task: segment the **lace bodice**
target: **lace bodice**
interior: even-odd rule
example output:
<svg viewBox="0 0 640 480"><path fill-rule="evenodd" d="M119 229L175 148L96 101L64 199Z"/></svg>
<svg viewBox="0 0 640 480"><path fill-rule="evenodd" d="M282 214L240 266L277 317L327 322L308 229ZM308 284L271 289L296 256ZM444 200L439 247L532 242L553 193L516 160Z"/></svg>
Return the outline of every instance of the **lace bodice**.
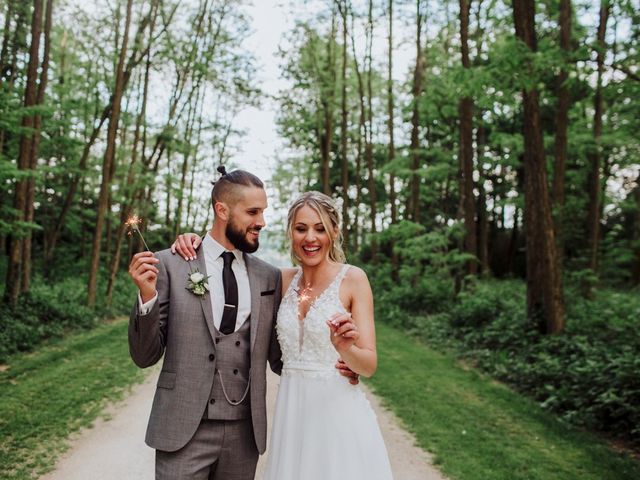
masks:
<svg viewBox="0 0 640 480"><path fill-rule="evenodd" d="M330 330L325 321L336 313L347 313L339 298L339 288L349 266L345 264L330 284L312 303L304 319L299 320L299 298L296 290L302 273L301 269L296 273L283 298L279 309L276 328L278 339L282 350L283 366L284 370L298 370L310 372L319 372L336 373L335 365L338 355L330 340Z"/></svg>

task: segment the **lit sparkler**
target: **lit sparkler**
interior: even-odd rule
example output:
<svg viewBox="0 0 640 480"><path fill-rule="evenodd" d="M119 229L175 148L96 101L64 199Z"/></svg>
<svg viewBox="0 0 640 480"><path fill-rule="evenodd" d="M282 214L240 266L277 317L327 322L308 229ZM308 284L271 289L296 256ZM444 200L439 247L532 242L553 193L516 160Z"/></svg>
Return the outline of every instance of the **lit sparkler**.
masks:
<svg viewBox="0 0 640 480"><path fill-rule="evenodd" d="M142 220L137 214L133 214L126 220L125 225L129 230L127 235L132 236L135 231L139 235L147 251L151 251L150 250L139 228L139 226Z"/></svg>
<svg viewBox="0 0 640 480"><path fill-rule="evenodd" d="M310 292L311 294L312 288L308 285L303 288L294 289L294 290L298 296L298 301L299 307L302 302L304 302L308 301L311 297Z"/></svg>
<svg viewBox="0 0 640 480"><path fill-rule="evenodd" d="M305 287L296 289L294 287L294 290L298 297L298 308L299 330L299 348L301 352L304 340L304 328L303 323L306 316L301 319L300 318L301 304L304 302L308 302L311 298L311 293L312 289L308 283Z"/></svg>

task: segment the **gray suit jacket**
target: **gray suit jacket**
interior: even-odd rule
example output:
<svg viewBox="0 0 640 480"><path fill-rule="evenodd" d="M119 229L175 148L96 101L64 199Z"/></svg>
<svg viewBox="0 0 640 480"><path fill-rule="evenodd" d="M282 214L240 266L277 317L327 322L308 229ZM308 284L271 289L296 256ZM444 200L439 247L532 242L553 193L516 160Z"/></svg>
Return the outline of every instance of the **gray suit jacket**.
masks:
<svg viewBox="0 0 640 480"><path fill-rule="evenodd" d="M157 284L158 298L150 312L140 316L137 300L131 313L128 333L130 353L136 365L143 368L153 365L164 355L164 361L157 385L146 436L146 443L153 448L165 451L175 451L183 447L192 437L202 420L212 387L216 357L212 308L209 294L199 297L187 290L187 278L190 272L189 264L180 255L172 255L169 249L154 254L161 261L157 265L159 272ZM279 374L282 367L281 354L275 332L275 320L281 297L281 275L278 269L250 255L244 254L251 291L251 321L250 325L251 365L250 403L255 442L260 454L266 449L266 362L270 363L272 370ZM204 257L201 253L196 261L190 262L192 269L207 275Z"/></svg>

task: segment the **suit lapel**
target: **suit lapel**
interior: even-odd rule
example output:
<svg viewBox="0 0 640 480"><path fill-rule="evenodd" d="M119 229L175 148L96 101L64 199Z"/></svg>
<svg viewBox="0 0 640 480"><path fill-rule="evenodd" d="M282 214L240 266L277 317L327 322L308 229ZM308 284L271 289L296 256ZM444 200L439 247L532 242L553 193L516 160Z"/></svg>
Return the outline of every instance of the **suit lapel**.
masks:
<svg viewBox="0 0 640 480"><path fill-rule="evenodd" d="M214 346L216 337L214 328L213 315L211 301L211 293L207 292L206 294L201 296L200 299L202 309L207 327L211 336ZM206 266L204 247L201 248L198 257L192 262L190 262L191 270L195 271L196 269L206 277L208 277Z"/></svg>
<svg viewBox="0 0 640 480"><path fill-rule="evenodd" d="M244 254L244 258L247 270L251 293L251 303L250 338L250 346L252 351L253 349L257 334L259 323L261 299L261 280L262 273L258 263L254 262L252 257L250 255Z"/></svg>

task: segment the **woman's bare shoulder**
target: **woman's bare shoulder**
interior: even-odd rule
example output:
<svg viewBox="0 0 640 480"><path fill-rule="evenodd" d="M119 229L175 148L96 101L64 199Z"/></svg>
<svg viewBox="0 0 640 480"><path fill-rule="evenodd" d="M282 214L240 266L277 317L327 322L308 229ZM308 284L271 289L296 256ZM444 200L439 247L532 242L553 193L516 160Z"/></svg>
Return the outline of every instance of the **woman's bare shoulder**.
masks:
<svg viewBox="0 0 640 480"><path fill-rule="evenodd" d="M357 282L368 281L367 275L365 271L359 267L353 265L349 265L349 267L345 275L345 279L349 282Z"/></svg>
<svg viewBox="0 0 640 480"><path fill-rule="evenodd" d="M298 270L298 268L292 267L280 267L280 270L282 275L283 281L289 280L290 281L291 280Z"/></svg>
<svg viewBox="0 0 640 480"><path fill-rule="evenodd" d="M281 267L280 269L282 277L282 281L283 293L286 291L293 278L297 272L299 268L285 267Z"/></svg>

